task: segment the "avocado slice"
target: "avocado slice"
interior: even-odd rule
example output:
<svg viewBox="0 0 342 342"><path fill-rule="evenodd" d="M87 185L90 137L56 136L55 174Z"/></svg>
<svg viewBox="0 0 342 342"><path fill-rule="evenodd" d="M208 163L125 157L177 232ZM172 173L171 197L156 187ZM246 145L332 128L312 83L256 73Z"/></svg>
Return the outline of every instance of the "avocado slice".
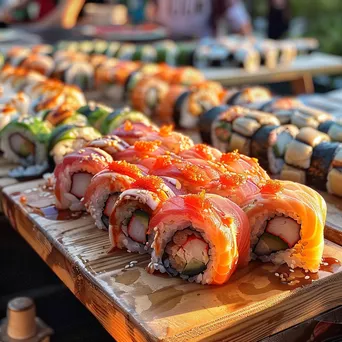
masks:
<svg viewBox="0 0 342 342"><path fill-rule="evenodd" d="M268 255L278 251L288 249L289 247L282 239L266 232L264 233L263 233L254 249L254 253L259 256Z"/></svg>

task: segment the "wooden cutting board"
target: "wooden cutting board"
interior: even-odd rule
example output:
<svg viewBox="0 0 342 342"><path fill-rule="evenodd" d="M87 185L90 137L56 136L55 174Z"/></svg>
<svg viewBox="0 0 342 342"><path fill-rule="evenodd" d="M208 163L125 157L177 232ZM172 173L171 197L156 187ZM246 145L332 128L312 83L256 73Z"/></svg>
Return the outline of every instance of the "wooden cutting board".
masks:
<svg viewBox="0 0 342 342"><path fill-rule="evenodd" d="M253 262L246 268L238 271L231 279L229 283L223 286L206 286L188 283L179 279L161 275L150 275L145 270L149 256L117 251L109 253L110 245L107 233L96 229L90 217L86 215L65 221L57 220L52 209L31 210L27 205L34 201L36 206L42 206L54 200L50 192L43 191L40 187L43 181L32 181L6 187L4 191L3 204L5 213L15 228L79 299L97 318L113 337L119 341L200 341L255 341L295 325L341 304L342 268L334 259L342 260L342 247L327 241L324 254L326 265L316 274L305 273L297 268L292 274L287 268L257 262ZM294 277L292 285L280 281L279 275L285 272ZM48 219L37 213L42 211L54 219Z"/></svg>

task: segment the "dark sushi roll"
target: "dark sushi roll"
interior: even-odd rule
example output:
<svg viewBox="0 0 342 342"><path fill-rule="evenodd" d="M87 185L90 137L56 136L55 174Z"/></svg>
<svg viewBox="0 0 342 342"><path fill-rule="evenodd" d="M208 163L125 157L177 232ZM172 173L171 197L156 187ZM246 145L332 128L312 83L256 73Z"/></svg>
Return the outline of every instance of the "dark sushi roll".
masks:
<svg viewBox="0 0 342 342"><path fill-rule="evenodd" d="M334 175L330 176L329 188L328 185L328 176L332 170L332 164L336 155L338 151L342 152L341 145L338 143L327 142L323 142L314 147L312 155L311 160L310 166L307 172L306 180L308 185L313 186L319 190L325 191L330 189L329 192L334 193L334 186L330 186L333 184L331 181L334 177Z"/></svg>
<svg viewBox="0 0 342 342"><path fill-rule="evenodd" d="M137 48L135 44L132 44L126 43L121 45L116 54L115 57L121 60L128 61L132 61Z"/></svg>
<svg viewBox="0 0 342 342"><path fill-rule="evenodd" d="M318 126L318 130L325 133L329 135L329 136L332 141L341 142L342 142L342 124L338 122L332 120L328 120L324 122L323 122Z"/></svg>
<svg viewBox="0 0 342 342"><path fill-rule="evenodd" d="M105 53L107 57L111 58L116 56L120 48L121 44L118 42L112 42L110 43L109 43Z"/></svg>
<svg viewBox="0 0 342 342"><path fill-rule="evenodd" d="M199 121L199 127L201 138L203 142L211 145L212 144L212 137L211 139L212 131L212 125L216 118L222 113L228 109L228 107L223 105L221 106L216 106L210 109L200 116Z"/></svg>
<svg viewBox="0 0 342 342"><path fill-rule="evenodd" d="M327 181L327 189L329 193L342 197L342 147L340 143L339 146L335 154L329 170Z"/></svg>
<svg viewBox="0 0 342 342"><path fill-rule="evenodd" d="M303 105L296 107L296 109L291 117L291 123L295 125L299 128L306 127L311 127L317 129L321 123L332 119L331 115L323 111L316 109Z"/></svg>
<svg viewBox="0 0 342 342"><path fill-rule="evenodd" d="M65 83L77 85L80 89L85 90L89 90L93 89L94 85L94 69L93 65L88 62L73 62L65 69L63 74L62 79Z"/></svg>
<svg viewBox="0 0 342 342"><path fill-rule="evenodd" d="M151 63L156 62L157 58L157 52L155 48L151 45L140 45L142 46L137 46L135 52L132 57L132 60L145 62L147 63Z"/></svg>
<svg viewBox="0 0 342 342"><path fill-rule="evenodd" d="M94 40L93 45L93 47L92 54L99 55L104 55L108 48L109 47L109 43L107 41L103 40Z"/></svg>
<svg viewBox="0 0 342 342"><path fill-rule="evenodd" d="M80 41L78 45L78 51L87 55L90 55L94 50L94 45L92 41L88 40L83 40L85 41Z"/></svg>
<svg viewBox="0 0 342 342"><path fill-rule="evenodd" d="M248 105L254 103L263 103L272 99L272 95L268 88L257 86L252 86L254 87L249 87L238 90L239 89L227 91L226 95L223 102L229 105L242 105L240 106Z"/></svg>
<svg viewBox="0 0 342 342"><path fill-rule="evenodd" d="M257 132L253 135L251 145L251 156L256 157L263 168L269 170L273 174L279 174L282 169L285 162L284 159L288 144L295 138L299 131L297 127L292 125L276 126L266 125L257 130Z"/></svg>
<svg viewBox="0 0 342 342"><path fill-rule="evenodd" d="M261 105L258 109L259 110L271 113L275 115L279 120L283 124L288 124L291 122L291 118L294 113L298 107L302 106L302 102L297 99L292 97L276 97L268 101L267 101Z"/></svg>
<svg viewBox="0 0 342 342"><path fill-rule="evenodd" d="M157 57L157 62L160 63L167 63L168 65L175 66L177 65L177 59L179 51L177 44L174 41L170 40L163 40L165 41L158 42L154 44L155 49L156 47Z"/></svg>
<svg viewBox="0 0 342 342"><path fill-rule="evenodd" d="M85 146L89 142L102 136L97 130L92 127L88 126L79 126L70 124L68 125L61 125L53 130L49 139L48 149L49 157L49 161L51 165L58 164L62 161L65 155L81 148Z"/></svg>
<svg viewBox="0 0 342 342"><path fill-rule="evenodd" d="M87 117L89 124L95 128L95 129L100 130L102 123L107 116L112 112L112 109L103 105L95 103L96 102L90 102L90 103L82 107L77 110L77 113L81 114Z"/></svg>
<svg viewBox="0 0 342 342"><path fill-rule="evenodd" d="M210 39L204 39L198 45L195 49L193 59L193 65L198 68L201 68L213 66L223 66L227 65L228 61L229 61L230 51L228 47L214 40Z"/></svg>
<svg viewBox="0 0 342 342"><path fill-rule="evenodd" d="M143 114L141 112L132 110L128 107L124 107L115 110L105 117L104 121L102 123L100 130L102 134L110 134L116 129L127 121L129 121L132 123L139 122L148 125L150 124L150 120Z"/></svg>
<svg viewBox="0 0 342 342"><path fill-rule="evenodd" d="M214 133L212 137L214 146L224 152L230 152L237 150L241 153L250 156L251 154L251 143L254 136L261 127L266 126L279 126L280 124L277 118L271 114L260 112L237 106L229 108L226 112L222 113L214 122L212 127L213 131L219 134L220 138Z"/></svg>

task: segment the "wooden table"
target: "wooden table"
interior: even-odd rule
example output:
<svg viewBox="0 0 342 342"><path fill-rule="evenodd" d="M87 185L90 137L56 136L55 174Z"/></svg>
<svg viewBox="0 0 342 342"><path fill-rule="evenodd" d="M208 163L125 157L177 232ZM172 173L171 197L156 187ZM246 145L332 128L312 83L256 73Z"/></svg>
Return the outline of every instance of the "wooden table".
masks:
<svg viewBox="0 0 342 342"><path fill-rule="evenodd" d="M96 229L90 216L83 216L73 220L63 221L51 220L37 214L22 202L22 196L27 196L28 204L32 191L45 200L49 198L49 193L38 190L43 181L39 180L9 186L4 189L3 205L5 213L14 227L78 298L96 317L113 337L119 341L200 341L256 341L307 320L342 304L340 289L342 285L342 267L337 265L332 274L329 270L323 270L314 275L297 269L293 274L300 282L300 286L291 288L289 284L282 284L276 274L281 271L277 266L253 262L246 268L238 271L227 285L221 286L206 286L188 283L180 279L150 275L145 270L149 256L130 253L116 250L109 253L110 245L107 233ZM342 261L342 247L326 240L325 255Z"/></svg>
<svg viewBox="0 0 342 342"><path fill-rule="evenodd" d="M253 84L272 83L288 81L292 82L293 90L295 94L306 93L310 93L314 92L312 77L318 75L327 74L325 75L342 74L342 57L317 52L307 56L298 56L294 62L288 66L278 67L272 70L262 66L256 73L249 73L239 68L214 68L204 69L203 72L206 78L220 82L225 86L232 86Z"/></svg>

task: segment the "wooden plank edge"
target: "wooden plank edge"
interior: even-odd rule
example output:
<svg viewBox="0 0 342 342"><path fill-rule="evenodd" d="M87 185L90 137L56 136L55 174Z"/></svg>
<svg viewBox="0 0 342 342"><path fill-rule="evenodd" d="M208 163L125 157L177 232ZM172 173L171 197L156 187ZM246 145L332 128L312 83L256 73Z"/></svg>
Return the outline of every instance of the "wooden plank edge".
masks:
<svg viewBox="0 0 342 342"><path fill-rule="evenodd" d="M34 221L21 210L19 205L14 202L7 193L3 193L2 202L4 213L8 218L12 226L26 241L52 270L77 298L100 322L110 335L119 341L129 341L138 342L155 340L154 335L142 329L138 329L139 322L133 322L135 318L127 314L119 307L115 307L106 294L102 292L92 283L87 274L83 272L83 268L71 263L68 259L63 256L58 245L56 245L36 228ZM32 234L31 229L36 230L35 234ZM37 242L37 236L39 237Z"/></svg>

